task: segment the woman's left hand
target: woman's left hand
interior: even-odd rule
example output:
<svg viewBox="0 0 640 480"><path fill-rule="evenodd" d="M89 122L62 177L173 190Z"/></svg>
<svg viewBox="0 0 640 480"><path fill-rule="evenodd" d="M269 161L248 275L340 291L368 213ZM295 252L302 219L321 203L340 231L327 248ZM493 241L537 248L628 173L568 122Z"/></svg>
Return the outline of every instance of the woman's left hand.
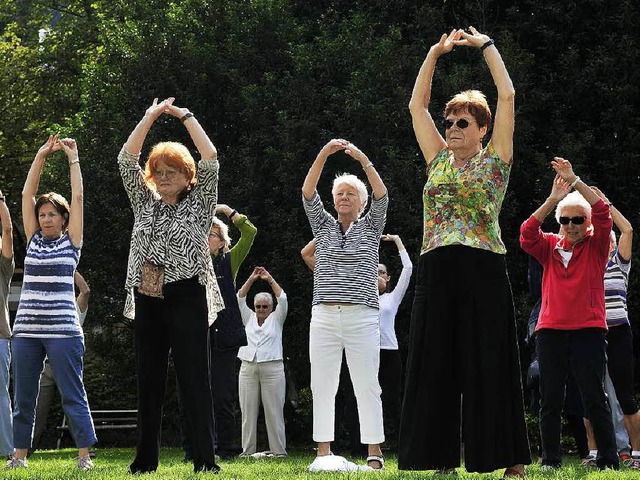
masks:
<svg viewBox="0 0 640 480"><path fill-rule="evenodd" d="M391 241L395 242L399 237L398 235L387 234L383 234L380 238L384 241Z"/></svg>
<svg viewBox="0 0 640 480"><path fill-rule="evenodd" d="M172 104L168 104L165 109L165 113L166 113L179 119L180 119L185 115L191 112L186 108L182 108Z"/></svg>
<svg viewBox="0 0 640 480"><path fill-rule="evenodd" d="M554 160L551 161L551 165L556 172L562 179L570 184L574 182L577 177L572 168L571 163L567 160L560 157L554 157Z"/></svg>
<svg viewBox="0 0 640 480"><path fill-rule="evenodd" d="M490 37L477 31L473 26L470 26L469 29L472 33L468 33L463 30L460 30L462 38L458 40L454 40L453 43L460 46L469 46L479 48L483 46L486 42L490 40Z"/></svg>
<svg viewBox="0 0 640 480"><path fill-rule="evenodd" d="M75 140L70 138L65 138L58 141L67 156L68 160L71 161L79 158L78 153L78 149L77 144Z"/></svg>
<svg viewBox="0 0 640 480"><path fill-rule="evenodd" d="M351 142L348 142L345 147L345 153L350 156L355 160L363 165L363 166L369 163L369 160L367 156Z"/></svg>

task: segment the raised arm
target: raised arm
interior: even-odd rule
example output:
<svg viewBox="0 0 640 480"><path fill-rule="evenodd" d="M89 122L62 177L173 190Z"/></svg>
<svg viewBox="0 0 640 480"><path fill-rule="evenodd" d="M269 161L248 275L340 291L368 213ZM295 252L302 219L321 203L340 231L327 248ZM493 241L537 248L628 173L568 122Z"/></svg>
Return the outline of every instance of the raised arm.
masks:
<svg viewBox="0 0 640 480"><path fill-rule="evenodd" d="M591 187L591 189L606 203L610 206L610 212L614 223L620 231L620 236L617 243L619 253L622 258L627 261L631 259L632 251L633 229L632 225L623 215L609 200L604 193L594 186Z"/></svg>
<svg viewBox="0 0 640 480"><path fill-rule="evenodd" d="M385 196L387 192L386 188L374 165L364 153L353 144L349 142L346 146L345 153L361 164L362 167L372 188L373 197L377 200Z"/></svg>
<svg viewBox="0 0 640 480"><path fill-rule="evenodd" d="M217 151L214 145L194 115L186 108L182 108L175 106L172 102L167 104L165 111L169 114L180 120L185 126L201 157L201 161L213 161L217 160Z"/></svg>
<svg viewBox="0 0 640 480"><path fill-rule="evenodd" d="M316 258L315 259L316 247L316 242L315 238L308 242L305 246L301 251L301 255L304 262L311 271L313 272L315 268Z"/></svg>
<svg viewBox="0 0 640 480"><path fill-rule="evenodd" d="M332 154L345 149L349 142L343 139L332 139L321 149L306 176L302 189L303 196L307 200L311 199L315 191L321 174L328 157Z"/></svg>
<svg viewBox="0 0 640 480"><path fill-rule="evenodd" d="M415 82L409 106L415 135L427 164L431 162L439 151L446 147L446 143L437 128L428 108L430 102L433 76L438 58L447 53L451 52L455 45L454 41L458 40L461 36L461 31L453 29L449 34L443 34L438 42L431 47L421 67Z"/></svg>
<svg viewBox="0 0 640 480"><path fill-rule="evenodd" d="M550 212L554 210L559 202L571 191L570 185L558 175L554 179L551 192L545 201L532 215L540 222L543 222Z"/></svg>
<svg viewBox="0 0 640 480"><path fill-rule="evenodd" d="M67 156L70 170L71 198L68 227L69 238L74 246L81 248L83 241L83 182L81 172L77 145L75 139L65 138L60 141L62 148Z"/></svg>
<svg viewBox="0 0 640 480"><path fill-rule="evenodd" d="M152 125L166 110L168 106L172 104L175 99L171 97L158 103L158 98L155 98L151 106L146 110L145 114L131 133L125 144L125 149L129 154L137 155L141 152L144 141Z"/></svg>
<svg viewBox="0 0 640 480"><path fill-rule="evenodd" d="M399 235L385 234L381 236L381 240L386 241L393 241L397 248L399 253L404 250L405 250L405 248L401 239Z"/></svg>
<svg viewBox="0 0 640 480"><path fill-rule="evenodd" d="M234 282L238 271L243 261L244 261L250 250L257 233L257 229L249 220L246 215L241 214L236 210L225 204L216 204L215 211L216 214L224 214L228 219L232 221L234 225L240 232L240 238L233 247L230 247L229 253L230 257L232 274Z"/></svg>
<svg viewBox="0 0 640 480"><path fill-rule="evenodd" d="M242 286L238 292L238 296L241 298L246 298L247 294L253 284L260 276L261 267L255 267L255 269Z"/></svg>
<svg viewBox="0 0 640 480"><path fill-rule="evenodd" d="M33 235L39 228L38 220L35 213L36 195L38 190L40 178L47 155L63 148L56 135L51 135L48 139L39 149L30 168L22 192L22 209L23 223L26 239L28 244Z"/></svg>
<svg viewBox="0 0 640 480"><path fill-rule="evenodd" d="M259 275L261 279L269 283L276 298L280 297L283 291L281 287L264 267L258 267L260 270Z"/></svg>
<svg viewBox="0 0 640 480"><path fill-rule="evenodd" d="M79 294L76 299L76 302L80 311L84 313L87 311L89 298L90 294L90 289L87 283L82 275L77 271L74 274L74 281L79 290Z"/></svg>
<svg viewBox="0 0 640 480"><path fill-rule="evenodd" d="M456 45L465 45L483 49L483 53L498 93L498 98L491 142L501 160L508 164L512 163L513 151L513 141L515 117L514 101L515 97L515 90L505 65L500 54L492 40L487 35L479 33L474 27L469 27L470 34L462 31L462 39L455 41Z"/></svg>
<svg viewBox="0 0 640 480"><path fill-rule="evenodd" d="M569 161L559 157L554 157L554 159L551 163L553 168L559 176L581 194L590 205L593 205L599 201L600 197L576 175L573 171L571 163Z"/></svg>
<svg viewBox="0 0 640 480"><path fill-rule="evenodd" d="M0 220L2 228L2 249L1 253L4 258L9 259L13 258L14 253L13 250L13 228L10 213L6 204L6 199L0 190Z"/></svg>

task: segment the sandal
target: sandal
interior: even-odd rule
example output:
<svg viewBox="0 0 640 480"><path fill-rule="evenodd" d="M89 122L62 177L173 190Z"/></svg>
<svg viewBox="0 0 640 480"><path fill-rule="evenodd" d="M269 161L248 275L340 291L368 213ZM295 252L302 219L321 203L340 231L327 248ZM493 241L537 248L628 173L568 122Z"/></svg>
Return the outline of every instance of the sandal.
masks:
<svg viewBox="0 0 640 480"><path fill-rule="evenodd" d="M374 469L375 470L383 470L384 468L384 457L381 455L369 455L366 460L368 466ZM380 466L379 468L373 467L375 466L370 465L371 462L378 462Z"/></svg>
<svg viewBox="0 0 640 480"><path fill-rule="evenodd" d="M526 475L524 470L520 470L513 467L508 467L505 471L502 478L504 479L525 478L526 478Z"/></svg>

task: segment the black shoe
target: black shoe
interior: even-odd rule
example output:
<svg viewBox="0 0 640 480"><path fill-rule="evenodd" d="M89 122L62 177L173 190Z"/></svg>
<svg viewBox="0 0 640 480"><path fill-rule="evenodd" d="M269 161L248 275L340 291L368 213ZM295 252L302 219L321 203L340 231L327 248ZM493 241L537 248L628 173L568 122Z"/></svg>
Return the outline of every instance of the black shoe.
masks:
<svg viewBox="0 0 640 480"><path fill-rule="evenodd" d="M194 473L203 472L210 472L216 474L220 472L220 468L215 462L213 463L206 463L198 464L194 463Z"/></svg>
<svg viewBox="0 0 640 480"><path fill-rule="evenodd" d="M158 468L144 467L133 463L129 465L128 473L132 475L136 475L155 472Z"/></svg>

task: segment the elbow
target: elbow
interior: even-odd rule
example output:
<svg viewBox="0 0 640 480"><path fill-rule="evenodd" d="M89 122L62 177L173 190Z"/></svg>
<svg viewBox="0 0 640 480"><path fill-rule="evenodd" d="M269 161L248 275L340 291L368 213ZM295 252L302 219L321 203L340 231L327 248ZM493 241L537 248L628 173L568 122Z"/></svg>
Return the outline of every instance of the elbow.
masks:
<svg viewBox="0 0 640 480"><path fill-rule="evenodd" d="M498 92L498 96L501 101L503 101L513 103L515 99L515 89L512 84L511 84L506 87L502 89Z"/></svg>
<svg viewBox="0 0 640 480"><path fill-rule="evenodd" d="M8 222L3 222L2 227L2 235L12 237L13 233L12 223L10 221Z"/></svg>
<svg viewBox="0 0 640 480"><path fill-rule="evenodd" d="M413 116L421 112L424 112L425 108L424 103L420 102L413 98L412 97L409 103L409 110L412 116Z"/></svg>
<svg viewBox="0 0 640 480"><path fill-rule="evenodd" d="M72 201L73 203L82 204L84 199L84 197L82 189L80 189L80 191L72 193Z"/></svg>

